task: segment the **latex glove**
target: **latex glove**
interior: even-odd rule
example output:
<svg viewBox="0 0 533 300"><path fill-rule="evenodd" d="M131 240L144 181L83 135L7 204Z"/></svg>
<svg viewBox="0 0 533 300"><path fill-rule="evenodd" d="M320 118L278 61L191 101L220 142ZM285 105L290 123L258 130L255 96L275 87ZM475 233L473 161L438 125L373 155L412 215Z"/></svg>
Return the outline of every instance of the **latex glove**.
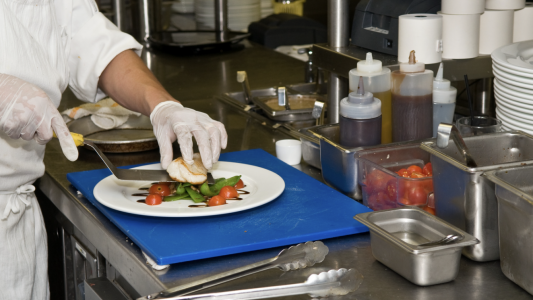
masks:
<svg viewBox="0 0 533 300"><path fill-rule="evenodd" d="M14 139L21 138L28 141L33 139L40 144L43 145L52 139L54 130L58 137L62 149L65 156L71 161L75 161L78 157L78 151L76 146L63 119L52 102L44 91L36 86L18 78L10 75L0 74L0 130L4 131L8 136Z"/></svg>
<svg viewBox="0 0 533 300"><path fill-rule="evenodd" d="M227 145L227 141L228 137L225 128L223 124L210 118L207 114L183 107L180 103L173 101L166 101L157 105L152 112L150 117L160 149L162 168L166 169L172 161L173 157L172 143L177 140L179 144L182 156L185 162L189 164L193 164L193 147L192 136L194 136L197 143L204 166L209 170L219 159L221 148L225 149Z"/></svg>

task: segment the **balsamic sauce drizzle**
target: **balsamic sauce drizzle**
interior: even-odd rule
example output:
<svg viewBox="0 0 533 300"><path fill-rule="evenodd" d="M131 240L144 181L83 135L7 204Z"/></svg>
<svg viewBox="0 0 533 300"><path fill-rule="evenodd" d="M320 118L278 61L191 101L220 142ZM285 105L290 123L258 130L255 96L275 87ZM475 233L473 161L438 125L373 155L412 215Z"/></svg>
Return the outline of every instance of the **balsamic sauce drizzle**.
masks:
<svg viewBox="0 0 533 300"><path fill-rule="evenodd" d="M199 208L210 207L206 204L193 204L195 205L190 205L187 207L192 208ZM236 191L238 191L239 195L246 195L251 193L248 191L242 190L240 189ZM145 197L149 195L148 193L135 193L131 195L134 196L140 196ZM231 200L238 201L243 200L243 198L238 197L236 198L229 198L225 200ZM138 203L142 203L146 204L145 199L135 201ZM147 190L150 188L139 188L139 190ZM228 203L227 203L223 205L230 204ZM243 186L246 187L246 186L247 185Z"/></svg>

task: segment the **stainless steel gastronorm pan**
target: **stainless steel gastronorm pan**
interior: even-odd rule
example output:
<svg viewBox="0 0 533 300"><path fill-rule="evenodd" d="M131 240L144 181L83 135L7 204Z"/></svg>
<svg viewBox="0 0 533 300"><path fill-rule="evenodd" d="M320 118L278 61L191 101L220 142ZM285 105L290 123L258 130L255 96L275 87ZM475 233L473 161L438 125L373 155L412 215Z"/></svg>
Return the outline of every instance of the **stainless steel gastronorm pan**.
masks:
<svg viewBox="0 0 533 300"><path fill-rule="evenodd" d="M376 259L416 285L425 286L438 284L454 280L458 273L462 247L478 244L477 239L463 231L416 207L404 207L394 209L365 213L356 215L354 218L370 228L372 254ZM459 235L464 237L461 241L451 244L431 246L417 246L423 243L438 240L449 234Z"/></svg>
<svg viewBox="0 0 533 300"><path fill-rule="evenodd" d="M448 222L473 235L480 240L479 244L463 249L463 254L474 261L488 261L500 259L499 247L497 203L494 183L481 175L486 172L497 169L513 167L533 163L533 136L520 131L510 131L463 138L478 166L474 168L468 168L461 157L457 148L452 141L445 149L438 148L435 142L426 142L421 144L421 148L431 154L436 215Z"/></svg>
<svg viewBox="0 0 533 300"><path fill-rule="evenodd" d="M533 257L532 253L533 245L533 166L525 166L514 168L490 171L483 175L495 184L495 192L498 203L500 263L503 274L531 294L533 294Z"/></svg>

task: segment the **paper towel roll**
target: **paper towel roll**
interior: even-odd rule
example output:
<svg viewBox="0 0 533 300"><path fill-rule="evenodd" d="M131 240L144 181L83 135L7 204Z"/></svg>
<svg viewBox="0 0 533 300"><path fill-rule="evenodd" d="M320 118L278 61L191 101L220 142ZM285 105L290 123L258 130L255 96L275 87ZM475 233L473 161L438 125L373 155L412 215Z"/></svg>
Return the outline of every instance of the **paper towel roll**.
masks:
<svg viewBox="0 0 533 300"><path fill-rule="evenodd" d="M437 13L443 17L443 26L442 35L443 47L442 58L453 59L464 59L477 57L479 53L480 15L481 14L461 15L450 15L439 12Z"/></svg>
<svg viewBox="0 0 533 300"><path fill-rule="evenodd" d="M441 11L444 14L482 14L485 9L485 0L442 0Z"/></svg>
<svg viewBox="0 0 533 300"><path fill-rule="evenodd" d="M399 25L398 58L398 62L409 62L409 52L415 49L417 61L429 64L441 62L442 46L442 16L435 14L408 14L399 16Z"/></svg>
<svg viewBox="0 0 533 300"><path fill-rule="evenodd" d="M511 44L513 39L514 11L512 10L503 10L499 11L491 10L487 10L481 15L480 22L480 29L479 50L480 54L491 54L496 49L507 44Z"/></svg>
<svg viewBox="0 0 533 300"><path fill-rule="evenodd" d="M494 10L514 10L521 9L525 7L526 0L486 0L485 8L487 9Z"/></svg>
<svg viewBox="0 0 533 300"><path fill-rule="evenodd" d="M513 38L513 42L518 42L528 40L533 40L533 3L527 3L525 8L514 12L514 21Z"/></svg>

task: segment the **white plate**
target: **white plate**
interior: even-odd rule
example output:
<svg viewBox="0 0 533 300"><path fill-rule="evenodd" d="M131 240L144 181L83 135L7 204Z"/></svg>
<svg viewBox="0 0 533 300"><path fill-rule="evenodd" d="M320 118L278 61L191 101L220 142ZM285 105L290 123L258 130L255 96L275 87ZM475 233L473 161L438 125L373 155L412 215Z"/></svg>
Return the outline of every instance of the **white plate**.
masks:
<svg viewBox="0 0 533 300"><path fill-rule="evenodd" d="M502 82L496 78L495 78L494 82L495 88L499 89L503 92L507 94L508 93L515 96L521 97L527 99L532 99L533 101L533 89L528 89L515 86Z"/></svg>
<svg viewBox="0 0 533 300"><path fill-rule="evenodd" d="M508 114L513 116L517 119L521 119L524 122L531 123L533 126L533 110L518 110L516 106L511 104L508 102L502 102L502 99L497 97L496 100L497 107L500 107L502 111L503 111Z"/></svg>
<svg viewBox="0 0 533 300"><path fill-rule="evenodd" d="M190 200L183 200L172 202L164 202L160 205L154 206L149 206L143 203L138 203L137 201L145 198L131 195L137 193L144 193L138 188L150 186L150 182L142 181L120 181L113 175L106 177L96 185L93 192L96 199L102 204L113 209L128 213L141 215L161 217L199 217L226 214L251 209L265 204L277 198L285 188L285 184L282 178L274 172L258 167L245 164L226 162L217 162L211 172L214 178L223 177L227 178L238 175L242 175L242 179L246 187L242 189L251 193L239 196L244 200L228 200L228 204L214 207L193 208L188 206L196 204ZM135 168L138 169L161 169L160 164L154 164Z"/></svg>
<svg viewBox="0 0 533 300"><path fill-rule="evenodd" d="M533 73L528 73L523 71L519 71L514 69L508 68L507 66L503 65L498 62L494 60L493 61L493 66L495 66L499 69L508 73L515 75L529 78L533 78Z"/></svg>
<svg viewBox="0 0 533 300"><path fill-rule="evenodd" d="M493 72L496 78L500 80L500 81L511 85L516 86L527 89L532 89L533 87L533 85L531 84L519 82L508 78L507 76L504 76L495 69L493 67Z"/></svg>
<svg viewBox="0 0 533 300"><path fill-rule="evenodd" d="M533 73L533 41L525 41L504 46L495 50L491 55L492 59L504 66L508 68L513 69L517 71L529 73Z"/></svg>
<svg viewBox="0 0 533 300"><path fill-rule="evenodd" d="M532 78L528 78L528 77L514 75L500 69L497 65L493 65L493 71L496 77L501 78L499 77L504 77L510 80L533 85L533 76Z"/></svg>
<svg viewBox="0 0 533 300"><path fill-rule="evenodd" d="M499 112L501 121L509 126L509 125L513 125L514 127L531 130L533 129L533 121L529 120L526 120L520 117L518 117L512 114L502 106L499 106L496 108Z"/></svg>
<svg viewBox="0 0 533 300"><path fill-rule="evenodd" d="M501 103L509 108L525 113L529 113L529 114L533 113L533 101L529 101L521 99L516 98L512 98L512 99L501 95L501 93L495 89L495 97L497 101L497 103Z"/></svg>

